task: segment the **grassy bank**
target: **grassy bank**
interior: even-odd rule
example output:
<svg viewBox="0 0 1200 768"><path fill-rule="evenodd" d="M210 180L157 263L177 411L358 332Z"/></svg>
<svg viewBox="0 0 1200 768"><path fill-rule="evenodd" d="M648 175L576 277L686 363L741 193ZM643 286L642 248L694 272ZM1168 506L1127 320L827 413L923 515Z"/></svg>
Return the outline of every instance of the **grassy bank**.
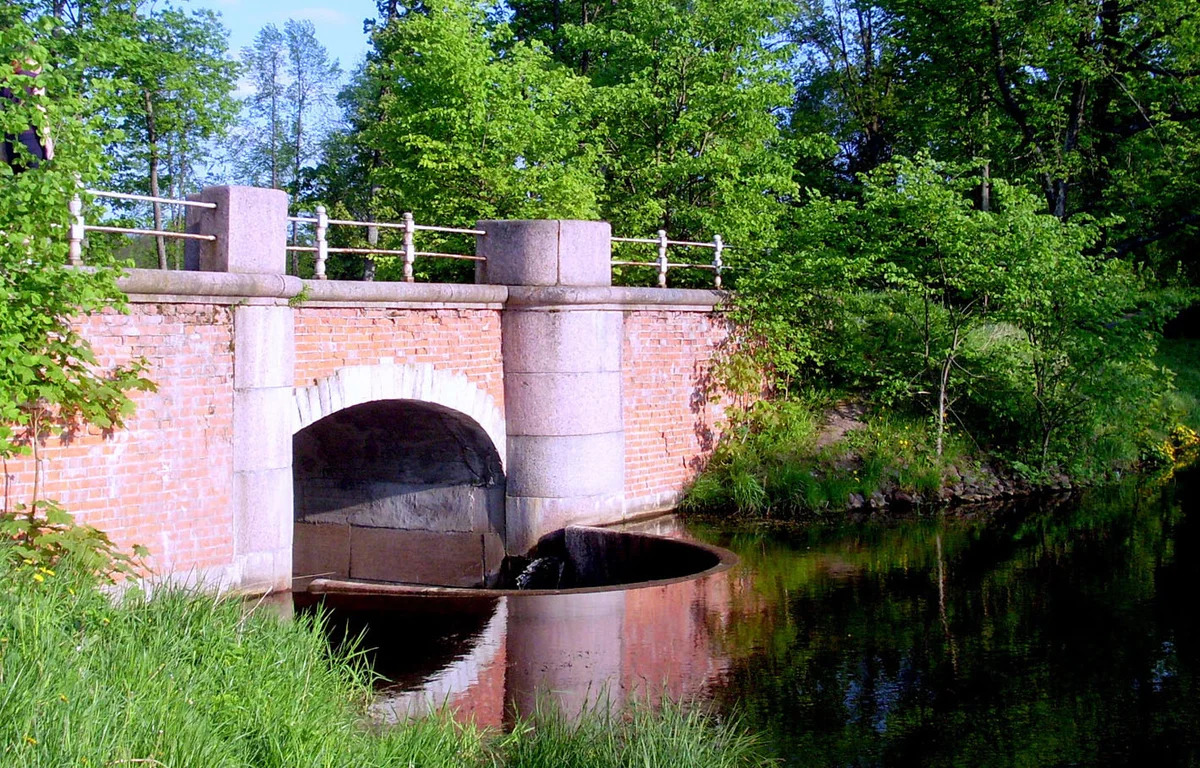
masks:
<svg viewBox="0 0 1200 768"><path fill-rule="evenodd" d="M371 727L363 715L371 683L350 658L331 658L321 631L307 620L283 621L266 611L245 612L241 602L164 588L148 598L132 592L116 602L95 588L88 577L53 568L16 571L0 562L0 765L33 768L136 766L143 768L263 768L409 766L588 766L745 766L761 764L750 740L730 726L674 708L638 714L616 722L593 718L574 725L549 716L522 722L509 736L489 733L436 718L390 728Z"/></svg>
<svg viewBox="0 0 1200 768"><path fill-rule="evenodd" d="M723 510L777 517L808 517L843 513L848 507L883 506L898 499L908 501L938 499L946 488L965 488L984 478L979 459L968 442L953 433L947 436L941 456L934 451L935 437L925 420L893 414L870 416L840 437L829 441L823 424L829 403L819 399L760 403L737 421L685 498L684 509L696 511Z"/></svg>
<svg viewBox="0 0 1200 768"><path fill-rule="evenodd" d="M1020 462L1026 456L990 452L959 428L951 427L944 436L942 452L936 450L936 431L930 419L882 410L866 410L850 429L830 435L830 413L847 407L820 396L761 402L736 417L706 468L694 482L683 502L684 511L739 514L794 519L837 518L851 509L876 509L990 500L1049 490L1086 486L1117 479L1133 471L1172 471L1196 461L1200 442L1200 343L1194 340L1165 343L1158 363L1176 372L1176 387L1156 406L1161 414L1154 425L1100 424L1090 445L1081 446L1080 458L1046 472Z"/></svg>
<svg viewBox="0 0 1200 768"><path fill-rule="evenodd" d="M1178 416L1179 421L1196 431L1200 431L1200 339L1176 339L1163 339L1160 346L1156 362L1172 370L1176 374L1175 383L1176 390L1169 396L1168 405Z"/></svg>

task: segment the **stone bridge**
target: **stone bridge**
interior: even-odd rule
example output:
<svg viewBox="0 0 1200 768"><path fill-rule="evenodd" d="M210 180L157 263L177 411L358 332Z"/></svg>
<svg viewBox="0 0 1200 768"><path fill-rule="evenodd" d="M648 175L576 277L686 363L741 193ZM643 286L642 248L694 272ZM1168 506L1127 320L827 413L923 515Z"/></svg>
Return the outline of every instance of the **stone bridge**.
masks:
<svg viewBox="0 0 1200 768"><path fill-rule="evenodd" d="M259 591L286 589L316 575L467 585L487 582L505 553L522 554L542 535L569 523L610 523L672 508L712 447L725 407L710 385L711 361L728 336L714 291L611 287L610 227L600 221L481 221L478 254L485 257L474 285L309 281L285 275L287 197L275 190L215 187L202 194L219 206L188 218L190 231L217 236L189 254L189 271L132 270L120 281L131 308L81 318L79 326L105 367L144 357L158 392L137 394L137 409L122 431L48 438L37 467L29 457L8 462L5 491L10 503L28 500L37 471L43 493L123 544L142 543L151 550L150 567L161 577Z"/></svg>

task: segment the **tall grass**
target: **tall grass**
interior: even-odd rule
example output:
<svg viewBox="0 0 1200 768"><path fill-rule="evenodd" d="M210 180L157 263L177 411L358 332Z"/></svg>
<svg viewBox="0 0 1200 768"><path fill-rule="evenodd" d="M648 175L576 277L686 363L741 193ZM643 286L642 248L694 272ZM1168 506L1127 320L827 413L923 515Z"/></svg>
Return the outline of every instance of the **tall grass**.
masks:
<svg viewBox="0 0 1200 768"><path fill-rule="evenodd" d="M42 582L6 565L4 547L0 547L0 765L42 768L131 766L137 768L258 768L545 765L549 755L569 755L603 738L610 744L589 766L647 765L754 765L758 761L739 732L683 712L641 713L620 722L587 721L574 727L553 719L520 722L515 733L504 738L438 717L386 728L371 725L363 715L371 684L353 658L333 657L315 619L282 620L268 611L246 611L242 602L164 587L150 597L133 590L117 600L97 590L89 577L63 568L42 573ZM709 757L723 750L739 756L733 762L713 763Z"/></svg>
<svg viewBox="0 0 1200 768"><path fill-rule="evenodd" d="M1168 407L1180 422L1195 430L1200 431L1200 339L1165 339L1160 343L1158 362L1176 373L1175 384L1176 389L1168 395Z"/></svg>
<svg viewBox="0 0 1200 768"><path fill-rule="evenodd" d="M552 709L542 709L506 738L502 751L510 768L594 768L598 766L704 766L708 768L737 768L767 763L756 740L742 736L734 723L716 727L713 720L695 709L686 709L676 705L667 705L659 710L635 705L626 716L613 717L598 709L580 720L566 719Z"/></svg>
<svg viewBox="0 0 1200 768"><path fill-rule="evenodd" d="M723 440L707 468L694 482L683 502L684 509L701 510L731 509L744 514L776 516L811 516L844 511L853 494L865 500L875 495L902 491L917 497L932 498L961 471L977 464L966 441L951 433L946 438L942 455L936 455L933 428L925 419L894 415L875 415L861 428L846 433L839 441L817 448L822 404L814 401L759 402Z"/></svg>

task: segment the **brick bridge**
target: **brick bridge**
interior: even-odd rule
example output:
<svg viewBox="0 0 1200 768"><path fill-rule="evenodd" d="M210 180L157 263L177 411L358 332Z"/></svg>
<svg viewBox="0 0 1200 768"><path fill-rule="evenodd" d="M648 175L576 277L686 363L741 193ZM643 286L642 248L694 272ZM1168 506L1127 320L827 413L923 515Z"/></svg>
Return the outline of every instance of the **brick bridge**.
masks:
<svg viewBox="0 0 1200 768"><path fill-rule="evenodd" d="M285 589L315 575L469 585L486 582L505 553L524 553L541 535L570 523L608 523L671 508L711 448L724 406L708 385L711 359L728 334L713 291L611 287L610 231L607 223L567 221L482 221L477 253L485 257L475 285L309 281L285 275L286 196L274 190L214 187L202 195L225 204L189 218L189 230L217 236L190 254L191 272L132 271L121 280L131 311L98 313L79 322L103 366L145 357L158 392L138 394L136 411L123 431L48 439L38 467L28 458L8 462L6 492L13 501L27 500L37 470L45 496L57 499L82 520L106 530L119 544L143 543L151 550L150 566L159 576L259 591Z"/></svg>

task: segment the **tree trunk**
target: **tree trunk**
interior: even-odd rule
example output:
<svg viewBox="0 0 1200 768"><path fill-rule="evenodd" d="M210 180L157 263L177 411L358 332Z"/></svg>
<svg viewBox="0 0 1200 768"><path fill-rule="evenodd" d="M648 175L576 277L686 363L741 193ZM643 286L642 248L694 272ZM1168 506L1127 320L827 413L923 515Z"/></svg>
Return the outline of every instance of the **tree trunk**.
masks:
<svg viewBox="0 0 1200 768"><path fill-rule="evenodd" d="M143 92L147 124L147 134L149 153L149 180L150 196L159 197L159 151L154 108L149 89ZM168 264L165 239L161 234L155 237L159 270L168 270ZM162 231L163 227L162 207L159 202L152 203L153 211L154 229Z"/></svg>

